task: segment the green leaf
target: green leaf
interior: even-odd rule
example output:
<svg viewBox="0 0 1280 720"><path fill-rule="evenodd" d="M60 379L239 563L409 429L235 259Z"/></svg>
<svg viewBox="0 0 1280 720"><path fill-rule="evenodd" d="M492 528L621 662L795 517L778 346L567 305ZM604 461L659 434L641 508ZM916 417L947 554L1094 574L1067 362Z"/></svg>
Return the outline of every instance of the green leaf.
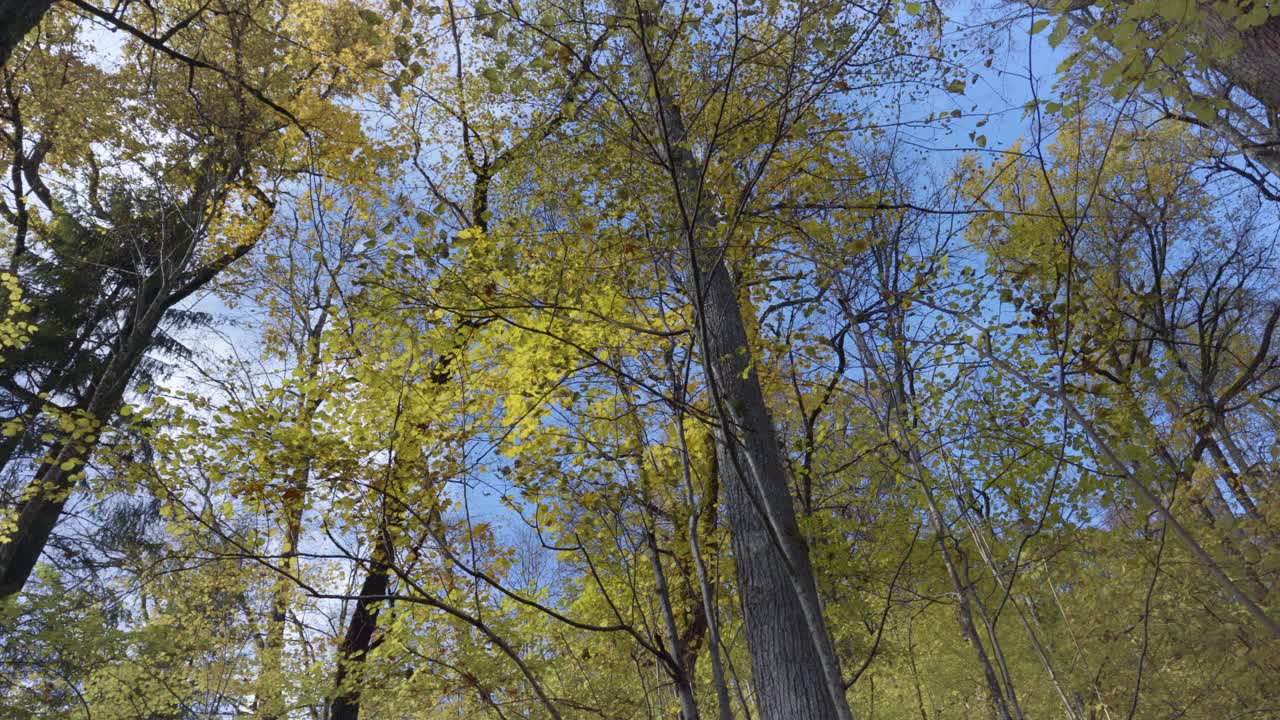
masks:
<svg viewBox="0 0 1280 720"><path fill-rule="evenodd" d="M1048 39L1049 45L1053 48L1057 48L1066 37L1069 30L1069 25L1063 18L1059 18L1050 34Z"/></svg>
<svg viewBox="0 0 1280 720"><path fill-rule="evenodd" d="M1217 117L1216 110L1210 102L1205 100L1195 100L1188 104L1187 109L1202 123L1209 124L1215 121Z"/></svg>

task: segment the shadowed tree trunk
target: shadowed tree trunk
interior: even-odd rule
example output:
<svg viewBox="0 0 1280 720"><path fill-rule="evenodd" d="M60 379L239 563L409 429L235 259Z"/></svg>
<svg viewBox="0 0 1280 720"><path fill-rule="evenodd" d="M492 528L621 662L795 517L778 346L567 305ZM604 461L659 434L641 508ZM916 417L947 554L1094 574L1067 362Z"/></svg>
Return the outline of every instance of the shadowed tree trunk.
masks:
<svg viewBox="0 0 1280 720"><path fill-rule="evenodd" d="M1260 25L1243 31L1237 29L1232 22L1213 10L1209 10L1203 24L1203 44L1205 48L1224 47L1239 47L1237 51L1230 54L1223 60L1216 60L1209 63L1227 77L1229 81L1243 89L1259 101L1272 113L1280 112L1280 16L1273 16Z"/></svg>
<svg viewBox="0 0 1280 720"><path fill-rule="evenodd" d="M82 468L97 443L87 440L93 433L81 437L67 436L54 443L47 452L42 463L24 492L23 499L18 509L15 526L0 545L0 600L21 591L44 550ZM140 321L126 328L122 335L122 342L102 373L90 387L87 402L71 411L82 411L98 422L114 416L118 410L126 390L150 343L165 312L189 292L177 297L150 298L140 304L142 309Z"/></svg>
<svg viewBox="0 0 1280 720"><path fill-rule="evenodd" d="M369 650L372 649L379 611L379 604L387 594L389 583L389 571L385 561L391 550L387 533L381 533L381 539L372 557L349 623L338 651L339 660L335 678L337 694L330 708L329 720L358 720L360 713L361 690L360 669Z"/></svg>
<svg viewBox="0 0 1280 720"><path fill-rule="evenodd" d="M1265 106L1271 113L1280 112L1280 16L1273 15L1260 24L1243 30L1236 27L1232 19L1224 17L1212 4L1201 1L1200 6L1205 12L1202 20L1190 35L1189 51L1198 56L1198 60L1221 73L1232 84L1244 90ZM1078 13L1093 8L1096 0L1072 0L1066 7L1067 12ZM1028 0L1029 6L1049 12L1059 9L1055 0ZM1235 49L1228 53L1220 53L1223 48ZM1247 8L1242 7L1239 12L1246 12Z"/></svg>
<svg viewBox="0 0 1280 720"><path fill-rule="evenodd" d="M209 169L214 157L205 160L205 171L193 193L176 214L175 235L162 245L167 254L152 267L138 266L139 282L131 291L134 299L126 306L130 317L115 338L100 371L91 380L83 401L66 410L74 415L84 415L97 425L115 417L131 382L170 310L204 286L253 247L257 235L203 266L189 267L195 245L204 237L207 212L226 192L228 178L238 175L241 164L235 160L226 173L216 173ZM0 541L0 600L21 592L45 548L64 507L99 439L96 425L63 433L50 445L43 462L26 488L17 511L14 526Z"/></svg>
<svg viewBox="0 0 1280 720"><path fill-rule="evenodd" d="M0 0L0 67L6 64L13 50L26 34L36 26L53 4L52 0Z"/></svg>

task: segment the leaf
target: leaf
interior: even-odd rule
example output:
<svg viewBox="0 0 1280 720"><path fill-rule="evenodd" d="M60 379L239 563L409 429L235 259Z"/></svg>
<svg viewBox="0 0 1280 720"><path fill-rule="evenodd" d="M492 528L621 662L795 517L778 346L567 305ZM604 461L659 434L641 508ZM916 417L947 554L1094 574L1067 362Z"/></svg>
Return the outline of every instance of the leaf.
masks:
<svg viewBox="0 0 1280 720"><path fill-rule="evenodd" d="M1216 109L1210 101L1198 98L1187 104L1187 109L1201 122L1205 124L1210 124L1216 121L1217 117Z"/></svg>
<svg viewBox="0 0 1280 720"><path fill-rule="evenodd" d="M1069 31L1069 25L1064 18L1060 17L1055 24L1053 29L1050 34L1048 40L1050 47L1056 49L1066 37Z"/></svg>

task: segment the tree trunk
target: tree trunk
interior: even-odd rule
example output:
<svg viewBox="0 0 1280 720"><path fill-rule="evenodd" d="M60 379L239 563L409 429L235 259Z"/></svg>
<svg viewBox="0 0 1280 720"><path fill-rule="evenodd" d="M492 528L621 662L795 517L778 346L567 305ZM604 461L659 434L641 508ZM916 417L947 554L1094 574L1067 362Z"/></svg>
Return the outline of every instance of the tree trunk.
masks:
<svg viewBox="0 0 1280 720"><path fill-rule="evenodd" d="M27 495L19 506L15 527L8 533L0 547L0 600L9 597L21 591L38 561L59 518L71 489L68 474L60 469L61 463L76 456L60 443L52 447L48 455L52 460L39 468L26 491Z"/></svg>
<svg viewBox="0 0 1280 720"><path fill-rule="evenodd" d="M975 623L971 600L972 586L962 579L947 542L950 537L940 509L923 476L918 476L917 480L925 495L928 505L928 516L950 580L958 602L957 615L963 634L973 647L982 670L986 688L996 716L1001 720L1011 720L1013 716L993 664L988 655ZM916 475L924 470L916 464Z"/></svg>
<svg viewBox="0 0 1280 720"><path fill-rule="evenodd" d="M779 442L755 369L739 300L721 248L711 242L715 229L703 190L700 166L690 149L684 119L675 99L660 81L644 37L656 24L653 14L623 0L614 0L618 15L636 20L628 43L633 74L650 99L653 126L639 129L656 137L660 160L666 167L684 227L689 293L694 305L698 341L720 422L720 468L726 492L726 515L730 529L758 706L762 720L852 720L838 663L822 611L806 543L799 530Z"/></svg>
<svg viewBox="0 0 1280 720"><path fill-rule="evenodd" d="M1190 34L1191 53L1202 55L1197 59L1224 75L1228 81L1244 90L1261 103L1269 112L1280 112L1280 16L1273 15L1259 25L1243 30L1236 28L1232 19L1223 17L1212 4L1201 0L1200 9L1205 11L1204 18ZM1095 0L1071 0L1066 7L1066 12L1077 12L1095 6ZM1054 11L1058 5L1052 0L1026 0L1027 4L1044 11ZM1235 48L1234 52L1225 57L1211 57L1222 47ZM1243 7L1237 11L1245 12Z"/></svg>
<svg viewBox="0 0 1280 720"><path fill-rule="evenodd" d="M359 720L363 681L358 677L367 653L373 648L379 610L378 604L387 595L394 549L387 512L384 504L383 517L362 586L350 621L338 650L336 671L334 681L335 696L329 707L329 720ZM456 354L448 353L439 357L432 371L430 382L437 387L447 384L452 376L452 367ZM460 352L466 340L455 346L455 352ZM389 467L386 483L390 482L391 471ZM465 323L469 327L474 328L475 324ZM387 492L385 483L381 491ZM391 462L396 462L393 454ZM385 493L382 500L386 502Z"/></svg>
<svg viewBox="0 0 1280 720"><path fill-rule="evenodd" d="M388 592L389 571L384 559L390 556L389 540L384 535L373 554L353 612L339 649L335 683L337 694L331 705L329 715L330 720L359 720L362 684L359 675L365 657L372 648L379 612L378 604ZM354 675L354 682L348 679Z"/></svg>
<svg viewBox="0 0 1280 720"><path fill-rule="evenodd" d="M6 64L13 50L27 33L36 26L53 4L52 0L0 0L0 67Z"/></svg>
<svg viewBox="0 0 1280 720"><path fill-rule="evenodd" d="M792 718L838 718L833 702L824 682L821 662L805 623L804 613L797 595L791 586L785 561L773 542L763 517L754 505L744 481L735 470L721 442L721 465L740 602L743 612L757 705L761 719L784 720Z"/></svg>
<svg viewBox="0 0 1280 720"><path fill-rule="evenodd" d="M736 295L726 266L721 261L711 271L699 317L703 343L703 356L727 412L719 446L719 465L726 496L726 516L729 526L759 708L763 719L849 717L849 708L836 705L844 701L842 681L839 685L839 699L832 690L829 666L835 656L818 601L817 589L805 542L799 530L775 430L756 375L750 364L751 355Z"/></svg>
<svg viewBox="0 0 1280 720"><path fill-rule="evenodd" d="M968 578L967 561L948 529L945 518L927 479L924 459L914 441L908 440L905 444L897 442L893 444L902 462L909 468L926 501L927 516L957 601L957 616L963 636L973 647L982 672L992 709L998 720L1011 720L1022 717L1020 712L1012 712L991 659L978 632L973 609L973 601L978 599ZM879 382L889 389L884 408L886 430L897 430L903 438L910 438L910 424L905 417L914 405L910 403L902 371L906 358L896 351L891 369L883 366L853 317L849 316L853 339L864 361ZM900 314L889 317L888 339L897 346L902 339ZM966 565L963 574L956 561L956 555ZM952 539L957 551L954 555L947 542ZM886 292L897 291L890 287L881 283Z"/></svg>
<svg viewBox="0 0 1280 720"><path fill-rule="evenodd" d="M163 261L158 268L139 268L139 283L132 291L132 306L102 372L95 377L85 395L89 399L74 409L86 413L92 422L100 423L116 415L133 376L145 356L166 313L254 247L252 241L188 273L187 265L194 256L195 244L204 236L206 211L227 187L227 181L238 176L242 163L234 156L222 174L211 171L216 157L211 155L202 160L200 175L189 198L180 207L176 233L166 244L170 258L178 258L177 266ZM84 462L88 461L98 441L95 427L92 441L72 435L58 440L49 453L53 462L42 465L27 488L13 530L0 536L0 601L21 591L47 544ZM0 13L6 12L14 3L0 0ZM89 434L79 430L81 437Z"/></svg>
<svg viewBox="0 0 1280 720"><path fill-rule="evenodd" d="M1243 89L1260 102L1271 112L1280 111L1280 16L1273 16L1261 25L1241 31L1236 28L1231 20L1225 18L1214 9L1209 8L1202 26L1204 51L1226 46L1239 48L1223 60L1209 59L1205 62L1224 74L1229 81Z"/></svg>
<svg viewBox="0 0 1280 720"><path fill-rule="evenodd" d="M0 601L22 590L45 548L75 483L75 479L97 443L66 437L53 445L25 491L24 498L18 510L15 527L0 540ZM134 332L127 331L124 345L90 391L88 403L80 408L98 423L117 412L129 381L141 360L162 312L154 307L142 320ZM64 469L67 463L75 463L68 469Z"/></svg>

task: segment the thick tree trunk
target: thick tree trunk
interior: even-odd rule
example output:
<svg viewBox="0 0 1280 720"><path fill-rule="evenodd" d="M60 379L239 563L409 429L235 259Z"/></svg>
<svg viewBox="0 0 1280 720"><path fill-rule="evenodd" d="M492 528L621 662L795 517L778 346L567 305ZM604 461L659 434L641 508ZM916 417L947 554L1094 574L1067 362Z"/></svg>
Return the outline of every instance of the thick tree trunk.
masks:
<svg viewBox="0 0 1280 720"><path fill-rule="evenodd" d="M1209 60L1207 64L1212 65L1233 83L1243 89L1273 112L1280 111L1280 16L1273 16L1261 25L1241 31L1215 10L1211 9L1207 12L1203 25L1203 43L1205 51L1225 47L1238 47L1237 51L1221 60Z"/></svg>
<svg viewBox="0 0 1280 720"><path fill-rule="evenodd" d="M819 609L817 589L805 542L798 527L776 433L754 370L750 368L751 355L737 299L726 267L721 262L711 272L698 324L703 325L703 355L728 412L719 447L719 465L726 496L726 517L729 524L752 667L752 678L762 719L849 717L847 707L838 709L825 663L834 661L834 651Z"/></svg>
<svg viewBox="0 0 1280 720"><path fill-rule="evenodd" d="M0 0L0 67L6 64L13 50L26 34L35 27L52 6L52 0Z"/></svg>
<svg viewBox="0 0 1280 720"><path fill-rule="evenodd" d="M127 389L167 312L253 247L250 243L188 274L184 265L173 266L164 264L142 276L133 296L132 307L102 372L91 383L86 402L74 408L99 423L117 415ZM12 531L0 535L0 601L21 591L48 542L83 464L88 461L98 441L97 433L82 433L61 439L50 450L51 461L41 466L28 486ZM234 159L224 176L207 171L212 164L212 156L202 163L206 170L182 208L179 234L172 239L170 256L186 263L193 257L192 249L203 235L205 213L215 195L225 188L225 180L239 175L240 162Z"/></svg>
<svg viewBox="0 0 1280 720"><path fill-rule="evenodd" d="M680 107L660 80L644 37L657 24L651 13L625 0L614 0L619 15L636 19L629 45L632 72L650 99L653 127L640 129L656 137L660 160L667 168L683 225L690 296L694 304L698 342L720 420L720 469L726 491L726 514L731 533L757 702L762 720L852 720L839 667L823 614L806 544L799 530L778 438L755 369L737 291L724 259L723 248L714 245L715 228L702 187L700 166L692 152Z"/></svg>
<svg viewBox="0 0 1280 720"><path fill-rule="evenodd" d="M1199 60L1221 73L1233 84L1244 90L1272 112L1280 112L1280 16L1272 16L1259 25L1243 30L1238 29L1231 18L1224 17L1213 4L1201 0L1200 7L1206 11L1203 19L1190 35L1191 53L1200 55ZM1095 0L1073 0L1066 6L1067 12L1077 12L1095 6ZM1058 7L1054 0L1026 0L1028 4L1041 10L1051 11ZM1236 50L1225 57L1213 57L1222 47Z"/></svg>
<svg viewBox="0 0 1280 720"><path fill-rule="evenodd" d="M16 526L6 536L0 537L0 600L16 594L22 590L45 548L76 481L76 477L97 443L67 437L53 445L27 488L16 519ZM141 360L159 319L160 312L144 315L140 337L130 332L125 343L89 394L90 400L82 409L97 421L114 415L118 410L129 381Z"/></svg>
<svg viewBox="0 0 1280 720"><path fill-rule="evenodd" d="M725 488L727 517L730 527L740 604L743 611L757 707L764 720L784 720L792 718L839 718L823 678L821 661L809 632L798 596L791 586L785 561L773 542L765 520L755 506L745 482L734 469L733 461L726 457L722 444L720 463Z"/></svg>
<svg viewBox="0 0 1280 720"><path fill-rule="evenodd" d="M21 592L37 563L60 516L70 491L69 473L62 471L59 465L74 456L59 443L49 453L52 461L40 467L26 491L29 495L19 506L16 526L0 546L0 600Z"/></svg>

